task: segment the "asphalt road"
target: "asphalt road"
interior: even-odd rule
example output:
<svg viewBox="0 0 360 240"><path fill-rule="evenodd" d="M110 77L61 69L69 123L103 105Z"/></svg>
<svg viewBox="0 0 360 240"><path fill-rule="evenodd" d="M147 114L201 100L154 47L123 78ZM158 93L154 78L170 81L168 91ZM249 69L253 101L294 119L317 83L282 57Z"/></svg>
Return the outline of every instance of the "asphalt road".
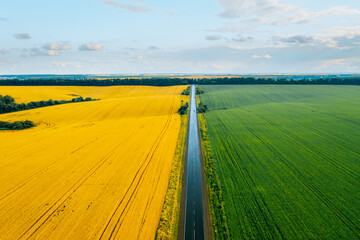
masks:
<svg viewBox="0 0 360 240"><path fill-rule="evenodd" d="M201 166L200 155L200 147L196 103L195 87L196 86L192 85L190 107L189 126L188 153L187 175L186 190L186 196L184 224L184 239L188 240L195 239L200 240L205 238L204 215L203 197L202 186Z"/></svg>

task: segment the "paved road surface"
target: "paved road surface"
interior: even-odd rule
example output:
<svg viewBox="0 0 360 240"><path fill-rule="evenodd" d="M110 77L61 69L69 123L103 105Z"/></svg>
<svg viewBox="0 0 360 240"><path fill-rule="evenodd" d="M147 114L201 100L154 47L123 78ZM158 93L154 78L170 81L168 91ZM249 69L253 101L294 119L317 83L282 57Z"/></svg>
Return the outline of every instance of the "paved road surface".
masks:
<svg viewBox="0 0 360 240"><path fill-rule="evenodd" d="M204 211L203 204L202 183L201 171L200 158L200 147L197 115L196 104L195 86L192 85L191 97L190 106L189 129L188 155L187 176L186 196L185 215L184 239L189 240L193 239L200 240L205 239L204 222Z"/></svg>

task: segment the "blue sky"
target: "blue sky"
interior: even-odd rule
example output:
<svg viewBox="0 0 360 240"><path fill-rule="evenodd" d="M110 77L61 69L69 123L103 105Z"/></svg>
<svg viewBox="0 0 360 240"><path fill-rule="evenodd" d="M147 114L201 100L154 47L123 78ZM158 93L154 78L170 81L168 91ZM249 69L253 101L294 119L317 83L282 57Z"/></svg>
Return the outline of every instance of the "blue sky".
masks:
<svg viewBox="0 0 360 240"><path fill-rule="evenodd" d="M356 0L329 1L299 0L158 0L64 0L60 1L32 0L12 0L2 4L0 11L0 74L105 74L160 73L351 73L358 73L360 68L360 2Z"/></svg>

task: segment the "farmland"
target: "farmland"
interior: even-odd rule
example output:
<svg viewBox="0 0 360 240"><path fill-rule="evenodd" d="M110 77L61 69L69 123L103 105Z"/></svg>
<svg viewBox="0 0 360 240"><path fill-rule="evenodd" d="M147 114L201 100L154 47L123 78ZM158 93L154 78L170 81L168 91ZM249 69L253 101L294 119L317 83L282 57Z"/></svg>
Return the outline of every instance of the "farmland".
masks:
<svg viewBox="0 0 360 240"><path fill-rule="evenodd" d="M208 105L209 111L205 113L206 124L210 142L211 151L214 156L214 169L220 182L221 192L223 197L227 222L232 239L360 239L360 127L360 88L356 86L257 86L243 85L241 86L202 86L206 93L200 96L204 104ZM214 221L222 222L221 219L215 217ZM220 206L210 206L214 209Z"/></svg>
<svg viewBox="0 0 360 240"><path fill-rule="evenodd" d="M166 87L134 87L130 86L114 87L62 87L0 87L1 95L11 95L18 103L51 99L58 100L69 100L78 95L100 99L100 101L73 103L4 114L0 114L0 121L12 122L30 120L35 123L36 127L19 131L0 131L0 227L1 239L112 239L126 237L126 239L154 239L161 213L172 167L181 121L177 112L181 103L181 93L186 86Z"/></svg>

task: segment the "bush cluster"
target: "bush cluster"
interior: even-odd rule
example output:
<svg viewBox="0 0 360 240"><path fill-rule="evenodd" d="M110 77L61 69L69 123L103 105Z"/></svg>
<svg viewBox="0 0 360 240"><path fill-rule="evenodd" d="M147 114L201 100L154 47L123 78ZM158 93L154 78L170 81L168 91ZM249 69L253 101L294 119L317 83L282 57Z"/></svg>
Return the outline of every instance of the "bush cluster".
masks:
<svg viewBox="0 0 360 240"><path fill-rule="evenodd" d="M187 103L183 105L179 108L178 113L181 115L183 115L187 113L187 110L189 106L188 101Z"/></svg>
<svg viewBox="0 0 360 240"><path fill-rule="evenodd" d="M201 102L200 102L197 108L198 113L205 113L208 109L207 105L205 105Z"/></svg>
<svg viewBox="0 0 360 240"><path fill-rule="evenodd" d="M204 90L201 88L200 87L196 87L196 95L199 95L204 93Z"/></svg>
<svg viewBox="0 0 360 240"><path fill-rule="evenodd" d="M18 130L30 128L35 126L35 124L31 121L28 120L24 121L17 121L12 123L10 122L6 122L0 121L0 130Z"/></svg>
<svg viewBox="0 0 360 240"><path fill-rule="evenodd" d="M186 96L190 95L191 91L191 87L190 86L188 87L184 90L183 91L181 94L182 95L188 95Z"/></svg>

